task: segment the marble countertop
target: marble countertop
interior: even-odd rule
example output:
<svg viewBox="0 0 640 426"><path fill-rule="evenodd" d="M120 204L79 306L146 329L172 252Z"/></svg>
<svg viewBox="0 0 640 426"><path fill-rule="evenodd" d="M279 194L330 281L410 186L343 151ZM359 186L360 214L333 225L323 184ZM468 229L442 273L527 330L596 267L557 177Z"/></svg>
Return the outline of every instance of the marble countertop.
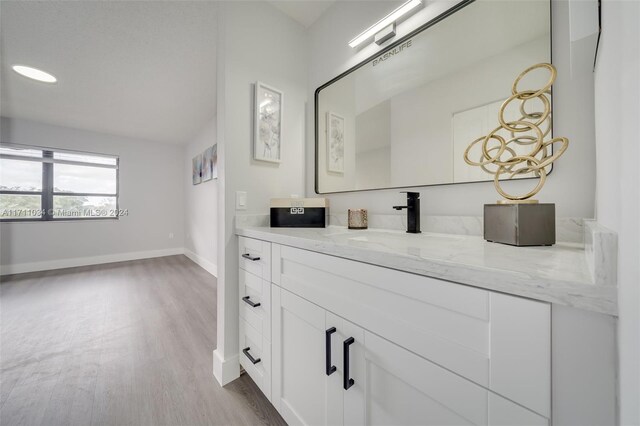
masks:
<svg viewBox="0 0 640 426"><path fill-rule="evenodd" d="M472 286L611 315L617 315L617 289L608 272L595 270L588 257L592 255L602 256L601 250L585 249L585 245L574 243L558 243L551 247L516 247L487 242L478 236L430 233L410 234L401 231L372 229L364 230L349 230L345 227L331 226L324 228L272 228L264 226L239 225L235 230L238 235L259 239L307 250Z"/></svg>

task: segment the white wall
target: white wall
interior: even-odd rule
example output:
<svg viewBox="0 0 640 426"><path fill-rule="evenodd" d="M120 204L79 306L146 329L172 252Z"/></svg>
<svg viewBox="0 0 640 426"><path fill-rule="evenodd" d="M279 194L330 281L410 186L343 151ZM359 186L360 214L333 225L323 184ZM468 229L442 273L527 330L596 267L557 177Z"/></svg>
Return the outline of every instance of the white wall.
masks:
<svg viewBox="0 0 640 426"><path fill-rule="evenodd" d="M185 183L184 196L184 227L185 255L197 263L212 274L217 276L217 217L218 195L218 179L213 179L196 185L192 185L192 161L193 157L215 144L217 139L217 121L214 116L187 145L184 150L184 168L183 179Z"/></svg>
<svg viewBox="0 0 640 426"><path fill-rule="evenodd" d="M23 120L2 118L0 129L2 142L49 147L118 155L120 159L119 180L119 207L129 211L128 216L123 216L118 220L98 220L27 223L0 223L1 238L0 261L4 273L20 272L128 259L181 253L184 244L183 233L183 164L179 160L183 155L183 147L137 140Z"/></svg>
<svg viewBox="0 0 640 426"><path fill-rule="evenodd" d="M238 257L237 238L234 234L235 213L268 213L270 198L304 194L305 127L307 60L308 56L305 31L303 27L266 2L225 2L220 4L218 44L218 95L219 197L225 203L219 203L218 220L218 300L217 347L214 354L214 374L223 385L238 376ZM254 84L258 80L282 90L284 95L282 138L282 163L276 164L252 160L252 137L254 102ZM247 191L247 211L235 212L235 194L237 190Z"/></svg>
<svg viewBox="0 0 640 426"><path fill-rule="evenodd" d="M554 134L568 137L572 141L568 151L556 164L538 198L543 202L555 202L558 216L593 217L594 213L595 151L593 121L593 75L588 73L572 77L570 66L567 1L553 0L552 57L559 74L554 87ZM347 43L354 36L394 8L397 2L336 2L309 30L310 53L308 91L311 100L316 88L377 52L380 48L373 43L359 50L350 48ZM417 189L421 194L423 213L431 215L482 215L483 204L494 201L499 197L491 182L458 185L423 187ZM390 206L403 202L404 198L396 189L355 193L329 195L332 213L342 213L352 206L367 208L373 213L394 213ZM398 25L396 40L453 5L455 1L438 0L429 3L415 15ZM309 108L307 118L307 194L314 195L314 155L313 110ZM512 188L529 190L530 183L517 181Z"/></svg>
<svg viewBox="0 0 640 426"><path fill-rule="evenodd" d="M618 262L619 311L618 334L620 377L620 423L624 425L640 425L640 225L640 174L638 170L640 159L640 51L640 2L606 0L601 4L602 30L595 75L597 174L597 195L596 200L597 220L602 224L618 232L619 245Z"/></svg>

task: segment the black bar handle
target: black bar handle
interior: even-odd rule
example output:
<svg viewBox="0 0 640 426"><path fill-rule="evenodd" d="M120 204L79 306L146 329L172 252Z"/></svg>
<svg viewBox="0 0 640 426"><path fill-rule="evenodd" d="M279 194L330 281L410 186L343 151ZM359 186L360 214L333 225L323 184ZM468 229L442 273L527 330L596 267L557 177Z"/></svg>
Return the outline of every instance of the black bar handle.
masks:
<svg viewBox="0 0 640 426"><path fill-rule="evenodd" d="M252 261L256 261L260 260L260 257L258 256L252 256L248 253L241 254L243 258L248 259Z"/></svg>
<svg viewBox="0 0 640 426"><path fill-rule="evenodd" d="M348 390L355 383L354 379L350 378L349 358L350 352L349 354L350 347L355 341L353 337L350 337L343 342L344 367L344 373L343 378L344 382L343 384L344 390Z"/></svg>
<svg viewBox="0 0 640 426"><path fill-rule="evenodd" d="M331 360L331 335L336 332L336 327L331 327L325 331L326 347L326 375L329 376L336 371L336 366L332 365Z"/></svg>
<svg viewBox="0 0 640 426"><path fill-rule="evenodd" d="M242 298L243 301L249 305L254 308L257 307L261 306L261 302L255 303L250 300L250 296L246 296Z"/></svg>
<svg viewBox="0 0 640 426"><path fill-rule="evenodd" d="M244 354L254 365L260 362L262 360L259 358L256 359L249 353L250 347L244 348L242 352L244 353Z"/></svg>

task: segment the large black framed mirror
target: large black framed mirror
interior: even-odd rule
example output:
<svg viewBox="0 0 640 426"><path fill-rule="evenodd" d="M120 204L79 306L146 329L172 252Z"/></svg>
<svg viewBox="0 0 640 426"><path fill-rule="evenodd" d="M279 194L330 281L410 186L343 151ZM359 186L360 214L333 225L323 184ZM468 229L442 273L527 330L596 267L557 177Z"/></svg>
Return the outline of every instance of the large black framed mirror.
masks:
<svg viewBox="0 0 640 426"><path fill-rule="evenodd" d="M491 131L497 125L497 114L501 105L511 94L511 83L523 70L536 63L551 62L551 0L519 0L515 1L465 0L379 52L318 88L315 93L315 189L318 194L489 181L494 178L480 168L466 164L463 159L464 150L474 139ZM542 72L529 74L522 84L540 87L549 77ZM519 110L504 111L508 120L518 120ZM516 178L533 177L522 174Z"/></svg>

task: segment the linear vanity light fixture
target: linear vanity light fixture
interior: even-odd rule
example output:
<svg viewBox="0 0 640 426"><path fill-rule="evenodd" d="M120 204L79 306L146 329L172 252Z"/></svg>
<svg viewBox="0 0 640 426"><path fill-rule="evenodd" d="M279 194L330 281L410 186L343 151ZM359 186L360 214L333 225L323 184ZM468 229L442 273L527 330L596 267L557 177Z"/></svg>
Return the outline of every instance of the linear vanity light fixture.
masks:
<svg viewBox="0 0 640 426"><path fill-rule="evenodd" d="M403 16L422 4L422 0L408 0L389 14L365 30L354 38L348 43L350 47L355 48L381 31L393 25L394 27L396 21ZM395 26L392 35L387 35L379 44L385 41L393 35L395 35Z"/></svg>

